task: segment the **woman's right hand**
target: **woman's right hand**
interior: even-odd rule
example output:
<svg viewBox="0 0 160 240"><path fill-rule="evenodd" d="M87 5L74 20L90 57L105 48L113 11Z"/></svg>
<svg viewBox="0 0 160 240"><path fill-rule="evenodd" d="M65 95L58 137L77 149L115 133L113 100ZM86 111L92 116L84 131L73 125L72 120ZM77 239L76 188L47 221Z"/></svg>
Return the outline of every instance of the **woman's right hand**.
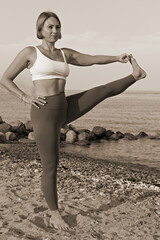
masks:
<svg viewBox="0 0 160 240"><path fill-rule="evenodd" d="M125 63L127 63L129 61L130 57L130 55L126 53L119 55L118 58L118 62Z"/></svg>
<svg viewBox="0 0 160 240"><path fill-rule="evenodd" d="M41 107L38 105L44 106L47 102L46 103L46 98L42 96L36 97L31 96L24 93L23 92L22 98L21 98L23 102L28 103L26 104L31 104L37 108L39 109Z"/></svg>

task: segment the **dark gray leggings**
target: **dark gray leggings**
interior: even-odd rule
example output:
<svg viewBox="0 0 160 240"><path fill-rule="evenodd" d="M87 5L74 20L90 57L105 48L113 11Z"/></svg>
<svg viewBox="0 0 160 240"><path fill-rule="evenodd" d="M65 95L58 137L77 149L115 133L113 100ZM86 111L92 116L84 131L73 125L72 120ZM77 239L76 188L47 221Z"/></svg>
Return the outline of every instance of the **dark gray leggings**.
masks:
<svg viewBox="0 0 160 240"><path fill-rule="evenodd" d="M71 122L75 120L83 115L89 111L95 106L102 101L107 98L121 93L134 83L135 83L135 78L131 75L126 77L119 80L84 91L80 93L69 96L66 97L64 93L59 94L46 97L47 104L39 109L33 106L31 108L31 120L33 125L36 143L37 145L42 163L43 172L42 175L42 190L47 203L50 209L54 210L58 209L57 194L57 167L59 160L59 150L60 134L60 130L62 126Z"/></svg>

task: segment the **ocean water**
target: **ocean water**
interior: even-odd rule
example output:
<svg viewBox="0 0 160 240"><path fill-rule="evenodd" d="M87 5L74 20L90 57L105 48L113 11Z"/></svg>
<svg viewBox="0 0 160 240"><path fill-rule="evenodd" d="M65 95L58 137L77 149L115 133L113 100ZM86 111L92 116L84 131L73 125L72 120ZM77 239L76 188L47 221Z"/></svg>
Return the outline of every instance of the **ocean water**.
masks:
<svg viewBox="0 0 160 240"><path fill-rule="evenodd" d="M160 93L156 92L134 92L126 91L125 93L105 100L98 105L86 114L72 123L77 129L83 128L87 128L91 130L95 126L102 126L113 131L129 132L137 135L140 131L144 131L150 135L160 135ZM64 148L64 151L71 152L78 152L88 156L106 159L112 161L129 162L153 167L160 170L160 140L142 139L134 141L122 140L116 141L109 141L99 144L93 143L88 147L84 147L68 145ZM0 89L0 115L4 121L9 123L16 120L26 121L26 120L30 119L30 106L22 103L16 98L4 90ZM66 95L73 94L78 91L68 91Z"/></svg>

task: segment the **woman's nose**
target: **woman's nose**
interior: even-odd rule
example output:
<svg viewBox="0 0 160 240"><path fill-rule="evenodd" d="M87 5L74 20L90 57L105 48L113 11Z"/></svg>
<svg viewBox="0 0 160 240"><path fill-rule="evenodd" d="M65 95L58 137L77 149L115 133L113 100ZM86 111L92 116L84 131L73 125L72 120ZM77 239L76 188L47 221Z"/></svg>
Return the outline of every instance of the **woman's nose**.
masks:
<svg viewBox="0 0 160 240"><path fill-rule="evenodd" d="M53 33L57 33L57 28L55 27L53 27L52 30Z"/></svg>

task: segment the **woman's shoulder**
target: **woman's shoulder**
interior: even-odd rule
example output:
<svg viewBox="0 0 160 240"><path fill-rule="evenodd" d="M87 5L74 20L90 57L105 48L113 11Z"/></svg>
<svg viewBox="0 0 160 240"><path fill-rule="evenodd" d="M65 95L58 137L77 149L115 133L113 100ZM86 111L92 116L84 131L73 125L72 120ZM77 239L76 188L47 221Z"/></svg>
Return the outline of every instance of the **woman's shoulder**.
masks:
<svg viewBox="0 0 160 240"><path fill-rule="evenodd" d="M63 50L65 54L68 59L70 58L72 54L76 52L75 50L70 48L64 48L66 47L60 49Z"/></svg>
<svg viewBox="0 0 160 240"><path fill-rule="evenodd" d="M36 50L34 46L28 46L24 48L20 51L25 53L28 54L26 53L30 54L35 52Z"/></svg>
<svg viewBox="0 0 160 240"><path fill-rule="evenodd" d="M26 59L27 60L34 56L36 54L36 50L34 46L28 46L24 48L18 53L18 57L23 58L21 59Z"/></svg>

